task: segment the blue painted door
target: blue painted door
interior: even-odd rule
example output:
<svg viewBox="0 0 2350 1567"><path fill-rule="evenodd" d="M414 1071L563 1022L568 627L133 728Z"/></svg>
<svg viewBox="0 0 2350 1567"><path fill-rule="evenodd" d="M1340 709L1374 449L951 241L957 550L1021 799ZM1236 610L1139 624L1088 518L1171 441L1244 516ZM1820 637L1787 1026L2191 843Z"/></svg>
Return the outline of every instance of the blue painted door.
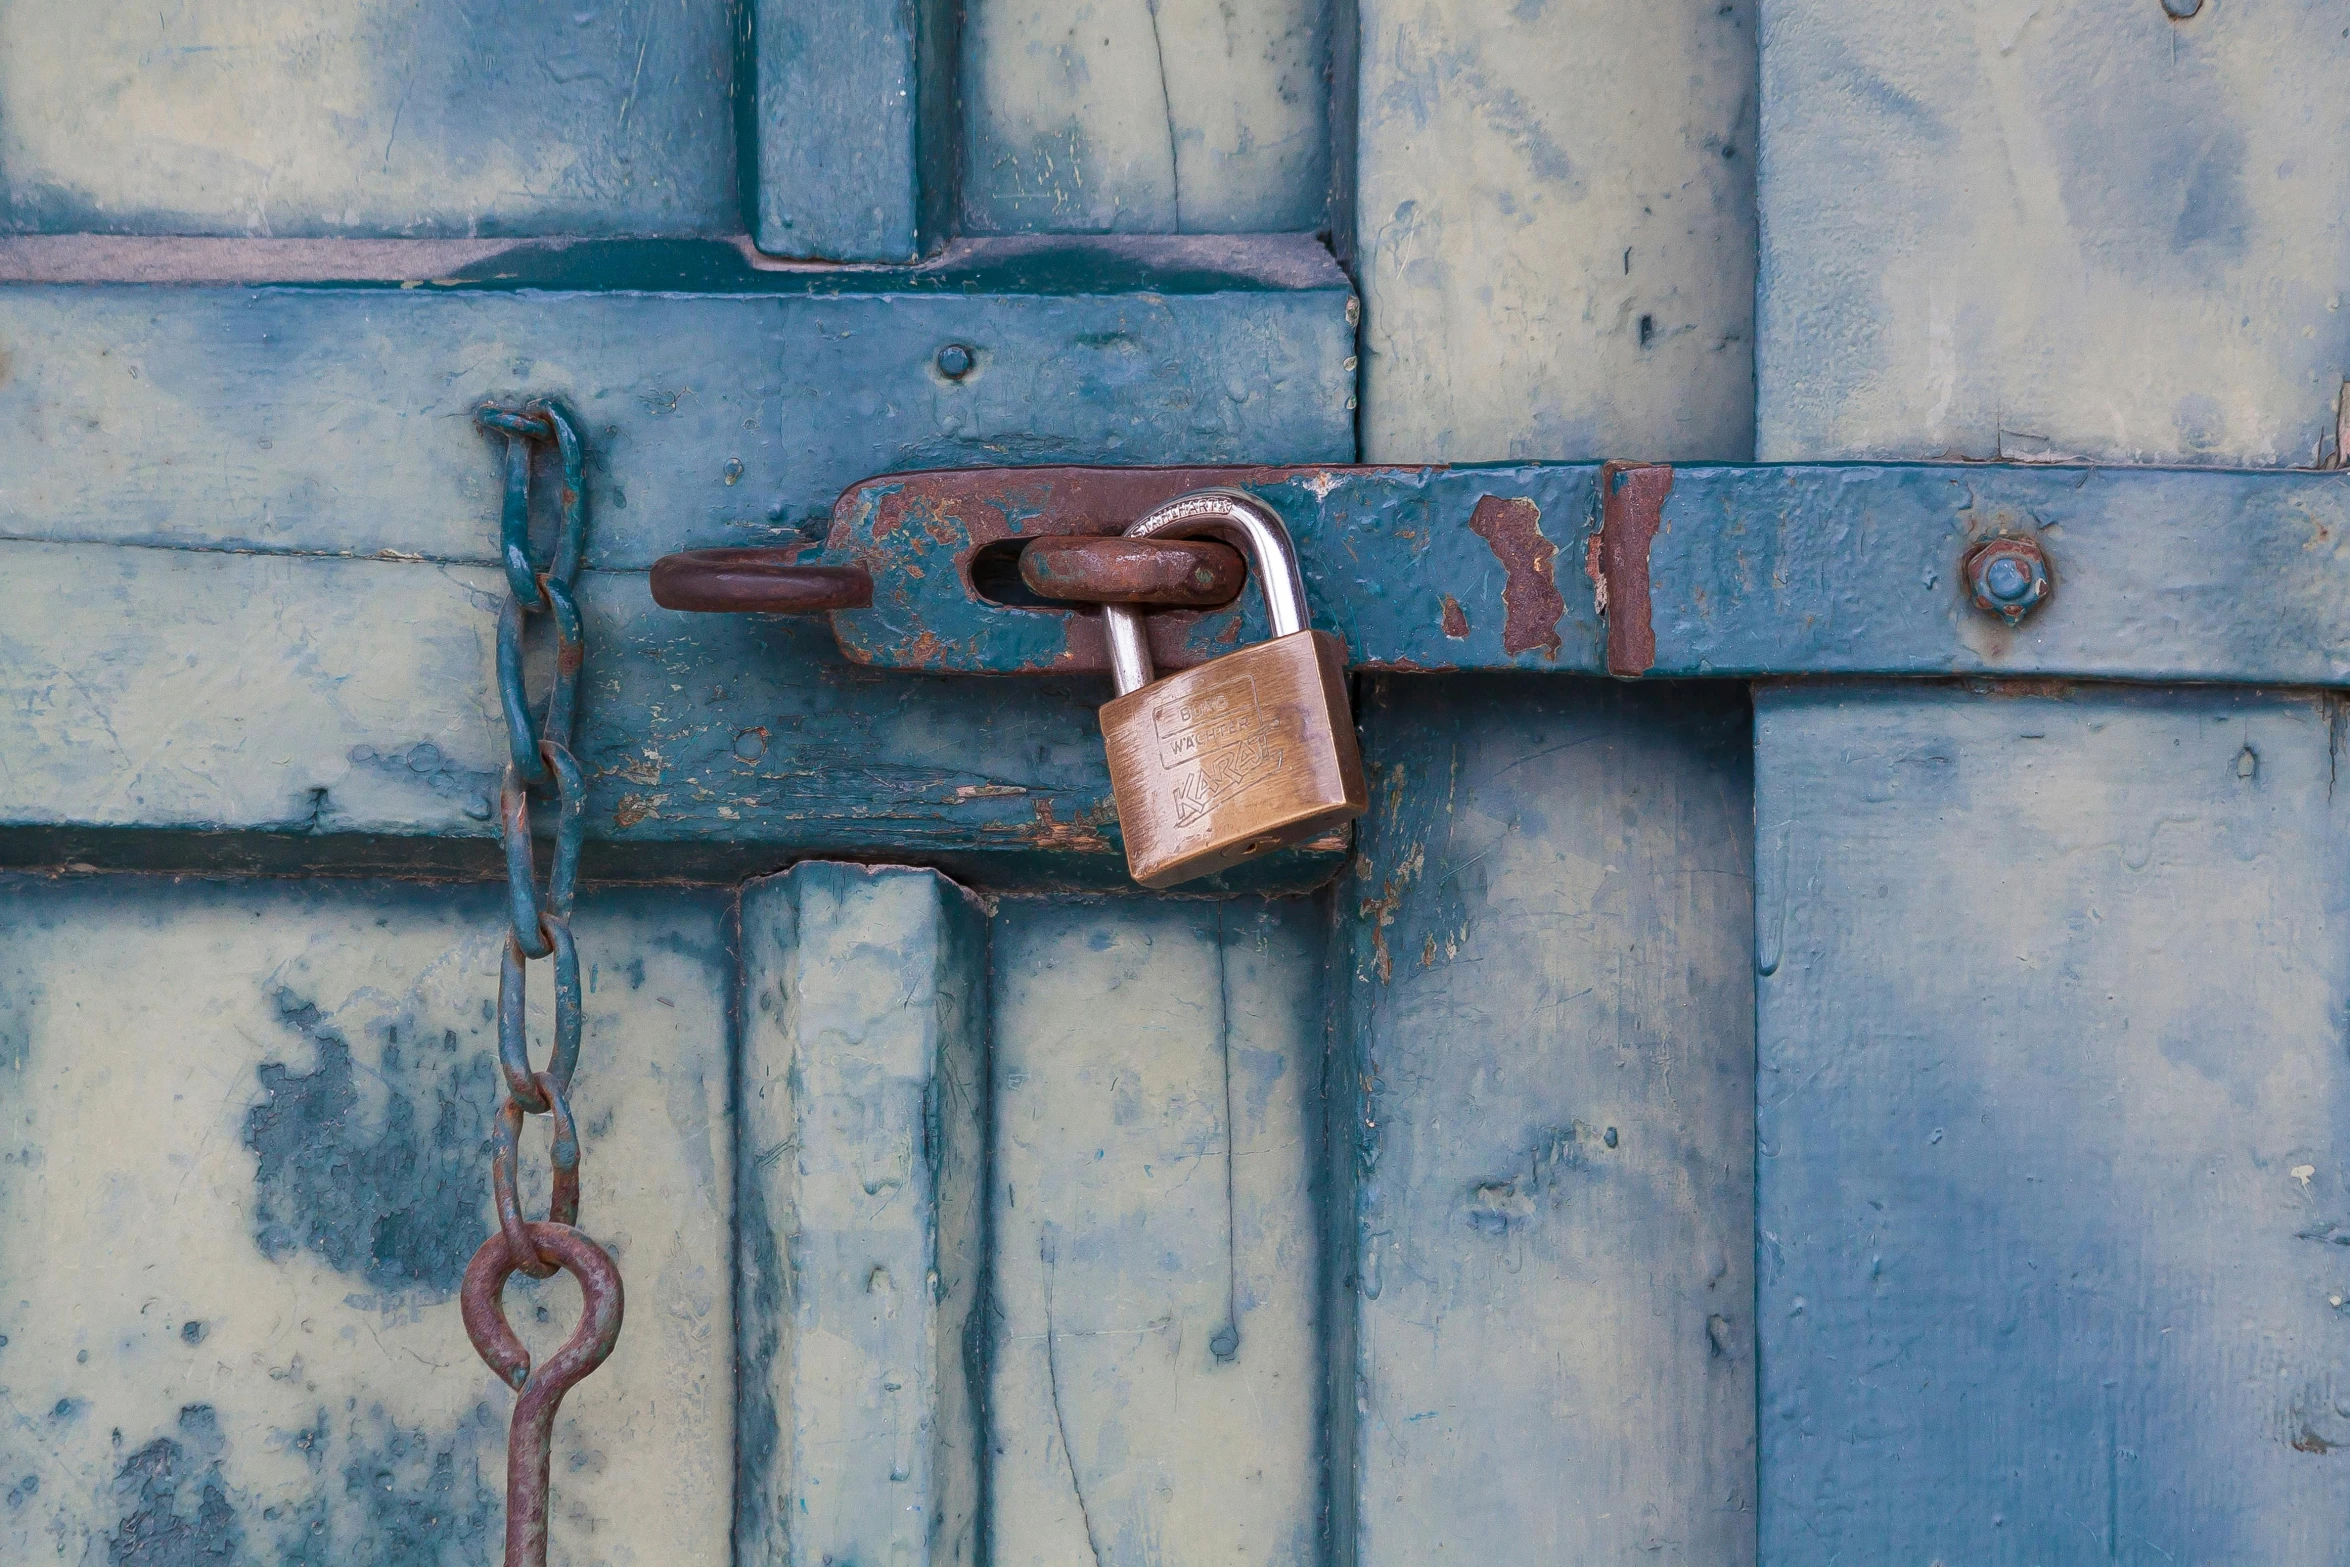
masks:
<svg viewBox="0 0 2350 1567"><path fill-rule="evenodd" d="M2333 806L2350 651L2344 28L2320 0L2099 0L1894 12L1853 0L1673 0L1641 10L1414 0L1024 4L185 5L149 15L0 0L0 1560L122 1567L487 1561L500 1549L511 1394L467 1342L458 1295L485 1236L499 1097L501 444L476 413L551 399L583 437L580 948L582 1221L627 1281L619 1343L554 1423L550 1560L588 1564L2335 1562L2343 1495L2342 835ZM1121 523L1073 501L1107 467L1125 496L1239 482L1298 538L1316 625L1345 635L1373 808L1353 829L1174 897L1130 887L1093 711L1108 691L1088 618L1007 587L1021 540ZM744 546L869 573L873 603L823 619L668 612L651 598L657 559ZM2054 593L2014 623L1974 602L1969 551L1998 538L2040 550ZM509 1315L542 1359L579 1310L570 1282L511 1281ZM1262 631L1248 598L1156 633L1176 661ZM550 548L561 464L538 453L531 547ZM553 995L533 969L529 1035L549 1037ZM550 1201L534 1124L521 1201Z"/></svg>

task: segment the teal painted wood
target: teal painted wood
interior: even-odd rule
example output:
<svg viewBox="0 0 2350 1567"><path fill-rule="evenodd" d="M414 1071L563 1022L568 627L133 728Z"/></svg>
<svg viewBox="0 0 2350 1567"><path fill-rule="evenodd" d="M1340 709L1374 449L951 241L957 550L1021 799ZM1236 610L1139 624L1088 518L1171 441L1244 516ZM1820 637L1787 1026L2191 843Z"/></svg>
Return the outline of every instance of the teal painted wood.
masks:
<svg viewBox="0 0 2350 1567"><path fill-rule="evenodd" d="M0 484L0 536L482 560L493 533L501 468L469 416L479 402L545 394L566 398L589 444L590 567L641 569L673 549L795 540L822 523L841 488L876 471L1012 461L1338 460L1352 455L1346 279L1311 242L1268 239L1234 244L993 241L915 273L755 271L727 246L527 248L475 264L476 286L243 288L35 287L0 289L0 433L11 455ZM968 347L975 367L949 379L936 360L950 342Z"/></svg>
<svg viewBox="0 0 2350 1567"><path fill-rule="evenodd" d="M188 867L493 869L495 785L504 743L491 696L498 580L494 568L115 547L0 544L0 640L16 699L0 711L8 785L0 794L0 851L18 863ZM842 663L821 621L674 614L653 607L641 574L584 573L580 593L592 654L582 688L578 754L588 774L588 865L596 875L733 878L789 858L824 854L926 860L998 885L1128 885L1094 708L1110 694L1103 680L976 682L865 671ZM1328 845L1219 886L1314 884L1336 863ZM451 857L449 840L471 841L478 853Z"/></svg>
<svg viewBox="0 0 2350 1567"><path fill-rule="evenodd" d="M774 254L836 261L908 263L944 242L952 219L957 153L954 88L960 8L943 0L827 0L749 0L747 8L757 101L749 110L755 144L755 186L746 193L746 216L760 249Z"/></svg>
<svg viewBox="0 0 2350 1567"><path fill-rule="evenodd" d="M1740 462L1753 454L1755 0L1648 0L1634 17L1609 6L1528 3L1497 7L1454 0L1355 0L1360 65L1353 156L1353 248L1364 293L1364 455L1377 462L1626 457Z"/></svg>
<svg viewBox="0 0 2350 1567"><path fill-rule="evenodd" d="M1323 1473L1319 1402L1317 1155L1326 907L1308 900L1203 902L1131 899L1051 901L1003 899L995 917L994 1160L989 1186L994 1257L989 1332L991 1561L1005 1567L1182 1562L1317 1563Z"/></svg>
<svg viewBox="0 0 2350 1567"><path fill-rule="evenodd" d="M498 742L489 700L497 462L469 419L480 399L546 389L568 398L589 438L590 570L581 589L591 632L581 756L591 769L590 836L599 846L640 845L631 874L732 874L797 855L922 856L993 881L1124 884L1093 710L1108 688L1092 681L998 688L881 676L844 666L821 624L671 614L651 606L640 569L673 547L798 539L843 482L882 467L1040 452L1100 458L1237 455L1292 441L1347 453L1345 287L1325 257L1289 290L1302 247L1266 241L1283 263L1251 270L1196 265L1201 247L997 243L870 294L815 292L802 274L733 274L725 286L771 292L621 293L504 288L0 289L0 340L13 366L0 398L13 458L0 482L0 534L0 555L0 641L19 700L0 708L0 751L13 759L0 827L41 830L7 852L21 862L201 864L223 834L300 842L295 863L330 864L371 837L486 839ZM936 370L939 345L968 342L979 364L959 383ZM179 835L167 843L104 838L148 827ZM536 250L489 270L558 264Z"/></svg>
<svg viewBox="0 0 2350 1567"><path fill-rule="evenodd" d="M1618 620L1644 609L1655 640L1653 676L1855 673L2096 677L2148 681L2336 684L2350 678L2350 474L1936 464L1678 467L1647 555L1648 604L1609 606ZM1603 620L1590 571L1599 515L1595 466L1524 464L1485 468L1277 469L1241 477L1286 519L1297 542L1316 624L1341 634L1360 668L1608 671ZM981 477L969 503L941 504L930 487L885 477L856 487L836 511L832 557L867 564L877 581L873 606L834 619L850 656L875 665L948 670L1082 668L1069 617L990 603L947 560L987 532L1016 534L1046 511L1085 516L1086 474ZM2002 534L2037 538L2053 564L2054 598L2014 630L1971 605L1962 562L1973 543ZM1252 593L1232 609L1198 617L1179 645L1195 661L1265 633L1260 602Z"/></svg>
<svg viewBox="0 0 2350 1567"><path fill-rule="evenodd" d="M735 1126L738 1161L735 1276L741 1397L735 1427L738 1468L734 1548L737 1561L970 1563L980 1559L983 1368L966 1358L985 1265L988 967L987 917L974 897L930 871L810 863L748 885L741 894L741 1047Z"/></svg>
<svg viewBox="0 0 2350 1567"><path fill-rule="evenodd" d="M2343 806L2335 786L2342 717L2332 698L2255 692L2075 690L2031 695L1862 684L1764 688L1756 697L1762 1542L1766 1561L2335 1563L2350 1489L2336 1451L2350 1440L2343 1404L2343 1011L2350 1003Z"/></svg>
<svg viewBox="0 0 2350 1567"><path fill-rule="evenodd" d="M970 233L1073 232L1234 233L1325 230L1329 176L1330 8L1321 0L1261 0L1243 7L1198 0L1088 0L1073 6L1026 0L991 0L970 8L962 58L965 150L960 207L963 228Z"/></svg>
<svg viewBox="0 0 2350 1567"><path fill-rule="evenodd" d="M2337 397L2350 364L2350 161L2350 101L2337 89L2350 62L2340 5L2327 0L2087 0L1916 8L1852 0L1763 0L1759 453L1767 459L2070 456L2095 460L2307 464L2334 446Z"/></svg>
<svg viewBox="0 0 2350 1567"><path fill-rule="evenodd" d="M726 0L617 0L609 5L552 9L520 0L392 6L365 0L256 0L129 11L80 7L67 0L12 0L0 10L0 225L15 231L267 235L699 234L736 232L733 6Z"/></svg>
<svg viewBox="0 0 2350 1567"><path fill-rule="evenodd" d="M504 922L495 890L374 881L216 882L122 877L0 878L0 1088L9 1104L0 1188L1 1557L12 1563L364 1563L470 1567L496 1558L510 1396L471 1352L454 1299L463 1265L493 1228L484 1151L498 1094L491 1012ZM583 1221L625 1269L629 1311L613 1358L566 1399L554 1439L555 1560L726 1567L733 1469L727 899L666 889L589 893L574 920L588 984L582 1068L573 1095L585 1148ZM525 1340L542 1348L568 1330L577 1292L516 1278L506 1293ZM544 1211L543 1133L526 1134L525 1201Z"/></svg>
<svg viewBox="0 0 2350 1567"><path fill-rule="evenodd" d="M1752 1184L1753 1040L1747 706L1735 689L1380 677L1367 682L1363 722L1377 777L1355 877L1340 885L1342 1028L1330 1069L1342 1236L1349 1256L1334 1290L1335 1559L1370 1567L1444 1560L1497 1564L1638 1559L1738 1564L1755 1560Z"/></svg>

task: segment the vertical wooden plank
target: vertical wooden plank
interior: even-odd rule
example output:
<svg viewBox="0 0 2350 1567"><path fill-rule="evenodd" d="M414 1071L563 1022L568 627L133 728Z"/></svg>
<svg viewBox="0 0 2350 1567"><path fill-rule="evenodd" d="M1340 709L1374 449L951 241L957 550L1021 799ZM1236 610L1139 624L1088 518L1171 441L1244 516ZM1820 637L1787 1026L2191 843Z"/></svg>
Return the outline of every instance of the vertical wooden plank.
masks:
<svg viewBox="0 0 2350 1567"><path fill-rule="evenodd" d="M1327 224L1329 15L1325 0L1264 0L1242 7L1211 0L980 0L971 7L963 55L967 136L961 207L970 233L1077 232L1199 233L1312 232Z"/></svg>
<svg viewBox="0 0 2350 1567"><path fill-rule="evenodd" d="M1353 1266L1342 1282L1335 1414L1346 1441L1335 1483L1340 1562L1380 1567L1444 1560L1488 1564L1664 1560L1727 1564L1753 1562L1752 1011L1748 729L1743 693L1714 687L1615 686L1562 679L1371 679L1362 721L1380 771L1347 899L1347 1024L1331 1076Z"/></svg>
<svg viewBox="0 0 2350 1567"><path fill-rule="evenodd" d="M737 1553L740 1562L971 1563L977 1559L982 1435L964 1340L982 1276L987 923L975 899L932 871L810 862L746 886L741 903L743 1044L737 1105L739 1366Z"/></svg>
<svg viewBox="0 0 2350 1567"><path fill-rule="evenodd" d="M2340 390L2350 365L2350 110L2350 37L2338 0L1989 0L1962 6L1886 6L1875 0L1763 0L1759 450L1766 459L1945 457L2303 466L2334 449Z"/></svg>
<svg viewBox="0 0 2350 1567"><path fill-rule="evenodd" d="M952 210L955 159L954 75L960 7L942 0L749 0L754 101L749 107L757 184L746 195L747 221L759 249L777 255L831 261L909 262L944 242Z"/></svg>
<svg viewBox="0 0 2350 1567"><path fill-rule="evenodd" d="M2344 1338L2350 1171L2340 1137L2350 1097L2341 1033L2350 1002L2350 850L2337 784L2340 708L2327 697L2199 690L2008 693L1883 685L1768 688L1757 697L1763 1555L1773 1561L2318 1564L2342 1559L2340 1520L2350 1508L2350 1369Z"/></svg>
<svg viewBox="0 0 2350 1567"><path fill-rule="evenodd" d="M1311 1190L1320 1036L1322 908L1308 901L1205 903L1119 898L1078 902L1004 901L996 926L995 1296L991 1321L991 1560L1003 1566L1185 1562L1316 1563L1321 1478L1315 1297L1319 1256Z"/></svg>
<svg viewBox="0 0 2350 1567"><path fill-rule="evenodd" d="M1616 457L1745 460L1753 449L1754 0L1656 0L1633 13L1602 0L1560 0L1498 8L1449 0L1357 0L1360 61L1354 245L1365 307L1362 438L1367 462Z"/></svg>
<svg viewBox="0 0 2350 1567"><path fill-rule="evenodd" d="M487 1563L499 1548L509 1393L474 1356L454 1299L465 1262L493 1228L484 1153L498 1099L492 1008L504 923L496 890L387 883L0 878L0 1459L0 1558L13 1563ZM726 1052L729 963L720 897L634 890L583 897L574 923L589 985L575 1106L584 1146L583 1224L617 1256L627 1284L627 1317L613 1359L566 1397L555 1432L552 1526L556 1562L724 1567L733 1473ZM508 1314L541 1356L570 1331L579 1296L561 1277L508 1285ZM544 1124L526 1134L525 1202L545 1211Z"/></svg>

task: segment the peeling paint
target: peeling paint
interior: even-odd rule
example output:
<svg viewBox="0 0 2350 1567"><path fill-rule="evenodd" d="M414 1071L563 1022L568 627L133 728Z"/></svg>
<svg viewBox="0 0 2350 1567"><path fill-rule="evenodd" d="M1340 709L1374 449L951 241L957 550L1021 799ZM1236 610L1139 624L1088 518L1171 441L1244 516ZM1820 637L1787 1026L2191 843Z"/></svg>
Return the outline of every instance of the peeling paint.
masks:
<svg viewBox="0 0 2350 1567"><path fill-rule="evenodd" d="M1611 462L1603 465L1601 476L1602 520L1592 563L1598 567L1597 581L1607 617L1607 663L1609 673L1621 677L1645 674L1656 664L1656 638L1652 622L1651 548L1662 523L1662 507L1674 483L1674 468L1661 464Z"/></svg>
<svg viewBox="0 0 2350 1567"><path fill-rule="evenodd" d="M1562 644L1557 627L1567 607L1554 578L1555 544L1541 533L1541 511L1531 499L1485 495L1478 498L1467 526L1487 543L1505 571L1503 650L1511 656L1538 650L1554 658Z"/></svg>

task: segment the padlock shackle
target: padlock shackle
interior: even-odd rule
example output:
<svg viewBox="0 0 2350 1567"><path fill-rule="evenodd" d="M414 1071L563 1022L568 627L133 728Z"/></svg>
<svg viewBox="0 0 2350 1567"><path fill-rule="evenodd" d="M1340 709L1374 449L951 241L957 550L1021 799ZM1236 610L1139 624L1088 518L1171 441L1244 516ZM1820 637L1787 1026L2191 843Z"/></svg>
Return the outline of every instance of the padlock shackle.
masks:
<svg viewBox="0 0 2350 1567"><path fill-rule="evenodd" d="M1266 606L1271 635L1276 638L1307 630L1309 621L1300 565L1286 526L1271 508L1242 490L1218 487L1187 493L1152 510L1125 531L1125 537L1220 538L1238 547L1248 559ZM1128 604L1103 604L1102 609L1111 670L1117 692L1122 696L1149 684L1157 677L1149 652L1142 609Z"/></svg>

